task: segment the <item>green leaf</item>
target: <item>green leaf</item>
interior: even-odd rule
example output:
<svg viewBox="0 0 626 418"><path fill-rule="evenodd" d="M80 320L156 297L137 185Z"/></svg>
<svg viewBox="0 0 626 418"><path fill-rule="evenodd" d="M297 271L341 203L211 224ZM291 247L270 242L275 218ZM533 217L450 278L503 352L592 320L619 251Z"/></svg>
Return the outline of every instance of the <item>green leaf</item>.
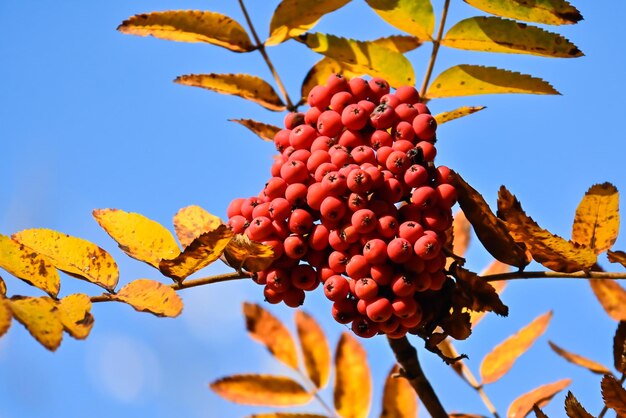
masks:
<svg viewBox="0 0 626 418"><path fill-rule="evenodd" d="M505 94L509 93L538 94L546 94L559 95L560 93L544 80L520 73L493 67L487 67L474 65L462 64L450 68L441 73L430 85L426 94L427 98L438 98L488 94Z"/></svg>
<svg viewBox="0 0 626 418"><path fill-rule="evenodd" d="M250 119L229 119L229 121L238 123L244 126L257 135L263 140L273 142L274 137L277 132L281 130L279 127L273 125L267 124Z"/></svg>
<svg viewBox="0 0 626 418"><path fill-rule="evenodd" d="M422 39L432 39L432 35L435 21L432 4L429 0L366 0L369 6L385 21L396 28Z"/></svg>
<svg viewBox="0 0 626 418"><path fill-rule="evenodd" d="M454 110L440 113L435 115L435 119L438 125L466 116L473 114L486 108L485 106L464 106Z"/></svg>
<svg viewBox="0 0 626 418"><path fill-rule="evenodd" d="M467 3L483 11L496 15L531 22L555 25L570 24L574 24L583 19L579 11L566 0L535 0L531 1L509 0L463 0Z"/></svg>
<svg viewBox="0 0 626 418"><path fill-rule="evenodd" d="M571 58L584 55L576 46L564 37L558 34L546 31L537 27L497 17L472 17L459 22L452 27L445 36L441 43L446 46L459 49L489 52L512 53L527 54L548 57Z"/></svg>

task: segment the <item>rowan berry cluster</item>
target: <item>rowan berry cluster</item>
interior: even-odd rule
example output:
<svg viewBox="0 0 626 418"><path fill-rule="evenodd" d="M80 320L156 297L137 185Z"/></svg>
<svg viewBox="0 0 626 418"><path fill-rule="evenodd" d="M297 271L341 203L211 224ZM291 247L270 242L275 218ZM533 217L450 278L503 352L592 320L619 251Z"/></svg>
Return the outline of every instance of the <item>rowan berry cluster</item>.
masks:
<svg viewBox="0 0 626 418"><path fill-rule="evenodd" d="M229 226L237 233L245 233L250 239L272 246L277 258L267 270L255 274L255 281L263 286L266 301L296 307L303 303L306 291L315 290L321 282L326 297L332 302L332 315L339 323L350 324L354 333L362 337L371 337L379 333L400 337L419 328L425 315L418 300L420 292L440 290L447 278L444 272L446 258L442 250L445 234L452 221L451 207L456 202L456 191L450 183L450 170L445 166L434 167L436 122L414 87L404 86L392 93L388 83L381 78L348 80L333 74L325 84L314 87L307 98L311 108L304 113L289 113L284 120L285 128L275 135L274 142L279 154L271 168L272 177L257 197L235 199L228 207Z"/></svg>

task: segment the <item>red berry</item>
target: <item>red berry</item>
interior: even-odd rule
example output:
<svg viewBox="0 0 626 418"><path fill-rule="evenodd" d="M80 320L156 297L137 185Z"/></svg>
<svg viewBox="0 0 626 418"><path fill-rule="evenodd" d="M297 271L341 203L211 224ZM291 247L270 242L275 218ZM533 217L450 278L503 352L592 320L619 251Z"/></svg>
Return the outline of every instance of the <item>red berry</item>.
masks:
<svg viewBox="0 0 626 418"><path fill-rule="evenodd" d="M378 264L384 264L387 260L387 244L381 239L376 238L370 240L364 245L363 250L363 254L368 263L373 265Z"/></svg>
<svg viewBox="0 0 626 418"><path fill-rule="evenodd" d="M301 306L304 302L305 298L305 294L304 290L297 288L292 288L283 293L282 298L283 296L283 302L288 306L294 308Z"/></svg>
<svg viewBox="0 0 626 418"><path fill-rule="evenodd" d="M438 256L441 250L441 246L439 242L436 237L431 234L425 234L416 241L414 245L414 250L417 255L424 260L430 260Z"/></svg>
<svg viewBox="0 0 626 418"><path fill-rule="evenodd" d="M375 299L368 302L366 309L366 314L372 321L377 322L384 322L388 320L393 314L393 310L392 305L389 300L383 297L380 297Z"/></svg>
<svg viewBox="0 0 626 418"><path fill-rule="evenodd" d="M303 235L309 232L313 227L314 218L307 210L298 208L294 210L289 218L288 222L288 226L291 232Z"/></svg>
<svg viewBox="0 0 626 418"><path fill-rule="evenodd" d="M413 247L411 243L407 240L403 238L394 238L388 243L387 248L387 254L390 260L396 263L400 264L405 262L413 256Z"/></svg>
<svg viewBox="0 0 626 418"><path fill-rule="evenodd" d="M349 92L345 91L341 91L334 94L331 99L330 106L333 110L341 115L345 108L350 105L355 103L355 99Z"/></svg>
<svg viewBox="0 0 626 418"><path fill-rule="evenodd" d="M331 311L332 316L338 323L343 324L347 324L353 321L358 314L355 303L349 299L345 299L341 300L334 301Z"/></svg>
<svg viewBox="0 0 626 418"><path fill-rule="evenodd" d="M340 275L333 275L327 279L324 283L324 293L329 300L334 301L339 301L344 299L349 295L350 287L346 278Z"/></svg>
<svg viewBox="0 0 626 418"><path fill-rule="evenodd" d="M323 85L317 85L311 89L308 95L308 102L310 106L318 107L324 109L329 106L332 95L332 93L329 88Z"/></svg>
<svg viewBox="0 0 626 418"><path fill-rule="evenodd" d="M311 290L316 287L319 283L315 270L309 265L304 264L300 264L294 268L291 272L291 282L295 288L306 290Z"/></svg>
<svg viewBox="0 0 626 418"><path fill-rule="evenodd" d="M313 142L317 137L318 135L316 131L312 126L303 124L298 126L292 130L289 136L289 141L290 145L296 149L310 149Z"/></svg>
<svg viewBox="0 0 626 418"><path fill-rule="evenodd" d="M351 221L352 225L356 230L359 234L365 234L374 231L378 225L376 216L372 210L368 209L360 209L352 214Z"/></svg>
<svg viewBox="0 0 626 418"><path fill-rule="evenodd" d="M297 235L293 235L286 238L284 242L284 252L287 257L294 259L301 259L306 253L309 248L304 238Z"/></svg>
<svg viewBox="0 0 626 418"><path fill-rule="evenodd" d="M375 298L378 294L379 288L377 282L370 278L361 278L355 281L354 293L357 297L363 300L371 300Z"/></svg>
<svg viewBox="0 0 626 418"><path fill-rule="evenodd" d="M364 338L370 338L374 336L378 333L378 327L373 323L363 317L357 318L352 322L352 326L351 328L354 333L358 336Z"/></svg>
<svg viewBox="0 0 626 418"><path fill-rule="evenodd" d="M387 81L379 77L375 77L368 81L369 87L370 87L375 98L378 100L383 96L390 92L390 87Z"/></svg>
<svg viewBox="0 0 626 418"><path fill-rule="evenodd" d="M363 128L367 123L369 119L369 114L360 105L356 103L352 103L345 106L341 113L341 120L343 124L346 128L354 130L358 130Z"/></svg>
<svg viewBox="0 0 626 418"><path fill-rule="evenodd" d="M366 99L372 95L372 91L368 83L368 81L362 78L355 77L351 79L348 83L348 89L356 100L362 100Z"/></svg>
<svg viewBox="0 0 626 418"><path fill-rule="evenodd" d="M363 255L355 255L350 258L346 266L346 273L350 278L355 279L361 279L369 276L370 270L370 265L367 260Z"/></svg>
<svg viewBox="0 0 626 418"><path fill-rule="evenodd" d="M425 113L423 113L415 117L412 124L417 138L421 140L429 141L434 138L437 126L437 122L433 116Z"/></svg>
<svg viewBox="0 0 626 418"><path fill-rule="evenodd" d="M321 135L332 137L336 136L342 131L343 127L341 120L341 114L333 110L323 111L319 117L317 121L317 129Z"/></svg>
<svg viewBox="0 0 626 418"><path fill-rule="evenodd" d="M421 186L414 190L411 196L411 202L417 207L422 210L428 209L433 207L437 204L438 198L437 192L432 187L428 186Z"/></svg>
<svg viewBox="0 0 626 418"><path fill-rule="evenodd" d="M304 162L296 160L292 160L287 162L282 166L280 171L280 175L288 184L299 183L303 183L308 179L309 175L306 165Z"/></svg>
<svg viewBox="0 0 626 418"><path fill-rule="evenodd" d="M401 86L396 89L395 95L401 102L406 103L415 103L419 102L420 98L418 91L412 86Z"/></svg>
<svg viewBox="0 0 626 418"><path fill-rule="evenodd" d="M293 129L299 125L304 124L305 122L304 118L304 114L299 112L290 112L285 116L284 120L284 124L285 128L289 130Z"/></svg>

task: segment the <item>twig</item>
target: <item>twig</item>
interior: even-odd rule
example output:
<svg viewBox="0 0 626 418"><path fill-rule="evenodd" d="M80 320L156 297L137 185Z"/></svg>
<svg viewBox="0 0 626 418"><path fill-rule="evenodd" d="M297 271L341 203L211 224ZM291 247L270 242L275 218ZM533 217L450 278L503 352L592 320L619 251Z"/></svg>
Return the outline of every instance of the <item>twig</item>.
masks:
<svg viewBox="0 0 626 418"><path fill-rule="evenodd" d="M443 34L445 24L449 7L450 0L446 0L443 7L442 13L436 38L433 42L433 47L426 72L420 91L420 97L424 98L433 71L441 41Z"/></svg>
<svg viewBox="0 0 626 418"><path fill-rule="evenodd" d="M519 272L514 272L481 276L484 280L489 281L509 280L520 279L543 278L553 278L576 279L626 279L626 273L608 272L582 271L571 273L565 273L550 271L535 271L531 272L517 271Z"/></svg>
<svg viewBox="0 0 626 418"><path fill-rule="evenodd" d="M304 382L307 387L308 392L313 393L315 398L326 411L332 418L341 418L335 409L329 406L325 401L319 394L319 390L306 374L301 371L303 370L298 369L297 372Z"/></svg>

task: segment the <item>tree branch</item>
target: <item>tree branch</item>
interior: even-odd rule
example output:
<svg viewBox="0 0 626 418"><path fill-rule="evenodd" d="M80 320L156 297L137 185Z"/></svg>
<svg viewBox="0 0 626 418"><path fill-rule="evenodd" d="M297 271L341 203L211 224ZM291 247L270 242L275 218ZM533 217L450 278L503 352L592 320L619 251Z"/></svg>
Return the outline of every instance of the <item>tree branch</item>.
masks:
<svg viewBox="0 0 626 418"><path fill-rule="evenodd" d="M571 273L565 273L550 271L536 271L530 272L519 271L507 273L497 274L481 276L481 278L487 281L512 280L519 279L545 278L584 279L626 279L626 273L608 272L582 271Z"/></svg>

